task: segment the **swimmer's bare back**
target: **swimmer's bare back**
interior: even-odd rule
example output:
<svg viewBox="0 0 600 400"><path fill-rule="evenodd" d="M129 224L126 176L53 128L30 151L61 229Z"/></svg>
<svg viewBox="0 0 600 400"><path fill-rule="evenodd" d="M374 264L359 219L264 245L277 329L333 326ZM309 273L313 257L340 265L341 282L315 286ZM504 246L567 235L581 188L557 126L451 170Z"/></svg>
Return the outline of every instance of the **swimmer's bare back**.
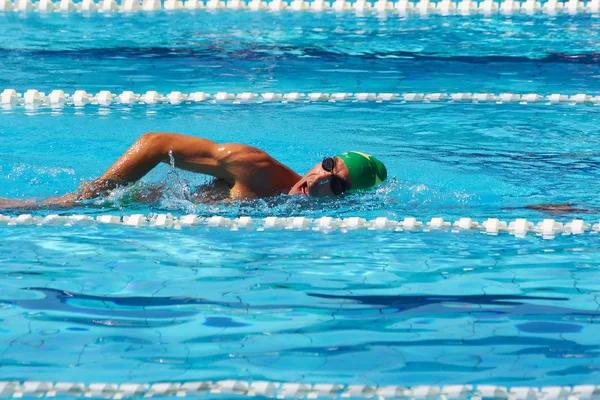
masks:
<svg viewBox="0 0 600 400"><path fill-rule="evenodd" d="M72 205L78 201L95 198L106 194L117 187L138 181L159 164L173 162L175 166L180 169L212 176L225 183L229 190L229 197L234 199L264 197L287 193L301 177L289 168L276 160L260 149L246 145L233 143L219 144L206 139L173 133L150 132L142 135L101 177L86 185L77 192L47 199L43 202L0 199L0 208L32 208L36 206L60 207Z"/></svg>

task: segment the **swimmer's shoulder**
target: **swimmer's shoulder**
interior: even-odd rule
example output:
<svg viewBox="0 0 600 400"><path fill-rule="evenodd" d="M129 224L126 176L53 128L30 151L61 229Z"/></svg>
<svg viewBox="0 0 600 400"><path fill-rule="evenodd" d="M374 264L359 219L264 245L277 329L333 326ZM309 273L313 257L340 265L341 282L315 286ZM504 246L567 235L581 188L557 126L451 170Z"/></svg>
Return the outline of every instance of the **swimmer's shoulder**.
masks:
<svg viewBox="0 0 600 400"><path fill-rule="evenodd" d="M265 151L256 147L242 144L223 144L223 151L228 153L223 160L234 177L233 185L230 190L230 197L239 198L266 197L288 192L289 190L301 177L288 167L274 158Z"/></svg>
<svg viewBox="0 0 600 400"><path fill-rule="evenodd" d="M236 168L238 173L242 172L253 173L267 173L271 171L275 171L281 168L287 168L275 159L265 151L256 147L235 143L225 143L219 149L219 153L220 161L231 168Z"/></svg>

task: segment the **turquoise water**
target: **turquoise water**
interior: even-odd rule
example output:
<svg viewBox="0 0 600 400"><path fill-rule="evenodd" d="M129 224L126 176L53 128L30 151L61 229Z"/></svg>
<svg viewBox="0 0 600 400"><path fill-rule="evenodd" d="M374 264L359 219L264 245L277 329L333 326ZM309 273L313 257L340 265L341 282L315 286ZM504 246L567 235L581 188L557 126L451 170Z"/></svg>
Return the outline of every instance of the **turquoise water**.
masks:
<svg viewBox="0 0 600 400"><path fill-rule="evenodd" d="M596 326L599 256L598 235L570 236L548 241L536 237L488 236L477 233L291 232L234 232L202 229L181 231L122 227L1 227L0 232L0 347L1 379L98 382L145 382L235 378L317 383L326 382L384 385L450 384L557 385L594 383L598 380ZM0 197L23 198L60 195L98 176L143 132L165 130L259 146L301 174L324 157L352 148L373 153L386 163L391 179L373 193L321 200L288 197L244 202L191 203L186 198L207 178L160 167L138 185L143 190L159 185L165 194L149 204L133 203L129 189L69 209L34 209L33 214L70 214L195 213L202 216L348 216L455 220L461 217L541 220L550 216L564 222L579 217L598 223L598 107L557 105L435 104L323 104L101 106L0 110ZM0 87L41 90L182 91L427 92L530 92L598 95L598 20L593 18L436 18L408 20L264 13L160 14L141 16L0 16ZM576 203L572 213L551 215L525 208L539 203ZM13 216L20 210L2 210Z"/></svg>
<svg viewBox="0 0 600 400"><path fill-rule="evenodd" d="M11 128L0 131L0 139L6 145L1 157L2 196L20 198L52 196L75 190L82 181L90 181L97 177L145 131L166 130L207 137L218 142L238 141L260 147L301 174L325 157L350 149L358 149L382 157L392 178L376 192L363 196L350 196L343 200L310 200L285 196L268 202L201 204L191 204L185 196L207 179L184 172L174 173L166 164L151 173L145 182L169 187L169 193L152 204L130 204L130 196L118 191L111 198L90 202L91 212L124 208L124 212L174 211L235 217L244 212L251 216L282 215L389 217L402 220L407 214L427 218L435 216L484 218L495 216L541 219L548 215L522 208L538 204L575 202L578 209L591 212L600 206L596 191L600 154L593 147L597 145L598 107L466 104L362 105L351 104L261 105L235 106L205 105L112 107L103 110L94 105L80 111L70 106L59 112L44 108L28 116L22 108L2 113L2 121ZM592 220L594 216L579 212L565 218L581 217Z"/></svg>
<svg viewBox="0 0 600 400"><path fill-rule="evenodd" d="M591 16L549 18L545 16L502 18L433 17L402 20L395 16L384 20L373 17L311 13L186 12L176 13L162 12L136 15L16 14L0 15L1 34L0 39L0 87L11 87L22 91L34 87L40 91L84 89L95 93L101 90L167 91L238 91L389 92L515 92L572 93L598 91L598 59L600 32L600 20Z"/></svg>
<svg viewBox="0 0 600 400"><path fill-rule="evenodd" d="M135 382L232 378L379 385L451 384L457 382L521 385L552 385L594 381L598 373L593 363L598 353L597 295L598 239L568 237L549 241L465 233L374 234L370 232L326 235L312 232L252 233L195 230L191 232L116 228L94 229L13 228L1 230L3 290L3 377L14 379Z"/></svg>

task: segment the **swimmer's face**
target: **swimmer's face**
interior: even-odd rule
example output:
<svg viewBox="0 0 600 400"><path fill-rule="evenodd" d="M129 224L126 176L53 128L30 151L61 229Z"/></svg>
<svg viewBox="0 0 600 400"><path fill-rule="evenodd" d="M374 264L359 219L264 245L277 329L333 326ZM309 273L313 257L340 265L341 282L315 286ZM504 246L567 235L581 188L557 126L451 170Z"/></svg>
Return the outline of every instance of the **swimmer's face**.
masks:
<svg viewBox="0 0 600 400"><path fill-rule="evenodd" d="M289 193L291 195L299 194L314 197L337 196L351 188L350 174L344 162L339 157L326 157L323 161L317 164L302 177L302 179L293 186Z"/></svg>

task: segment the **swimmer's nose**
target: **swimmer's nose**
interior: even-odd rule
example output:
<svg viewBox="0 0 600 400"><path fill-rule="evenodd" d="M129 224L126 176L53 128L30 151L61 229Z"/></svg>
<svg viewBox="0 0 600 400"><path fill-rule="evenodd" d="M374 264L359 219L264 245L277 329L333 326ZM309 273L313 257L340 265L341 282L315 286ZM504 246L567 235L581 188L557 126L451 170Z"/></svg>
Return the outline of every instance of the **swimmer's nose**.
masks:
<svg viewBox="0 0 600 400"><path fill-rule="evenodd" d="M318 172L317 180L320 180L325 179L329 177L331 173L324 170L322 170Z"/></svg>

